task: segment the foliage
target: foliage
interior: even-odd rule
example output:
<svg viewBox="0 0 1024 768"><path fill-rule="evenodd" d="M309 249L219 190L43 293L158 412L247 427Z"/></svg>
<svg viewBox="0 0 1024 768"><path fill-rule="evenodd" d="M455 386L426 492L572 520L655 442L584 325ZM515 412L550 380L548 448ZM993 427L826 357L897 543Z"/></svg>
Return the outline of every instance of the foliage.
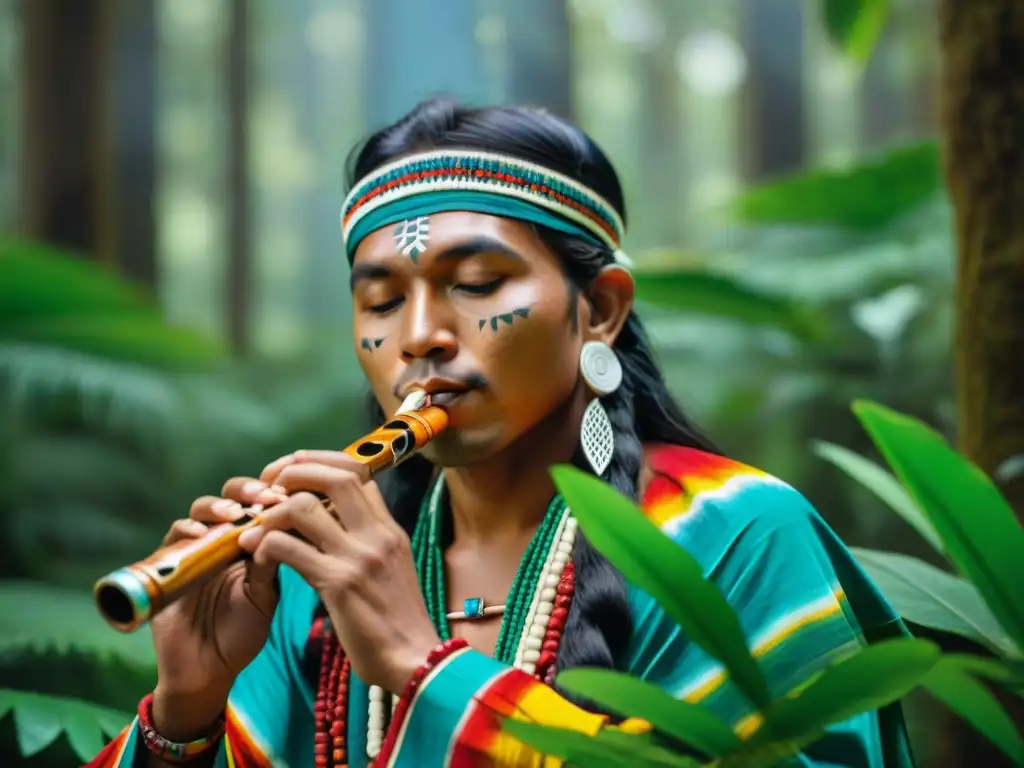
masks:
<svg viewBox="0 0 1024 768"><path fill-rule="evenodd" d="M884 28L891 10L892 0L823 0L823 13L825 26L831 38L847 52L856 61L863 62L869 58Z"/></svg>
<svg viewBox="0 0 1024 768"><path fill-rule="evenodd" d="M560 675L556 682L567 691L584 696L620 715L647 720L655 730L638 734L598 734L594 748L585 748L577 737L550 733L559 729L508 722L508 731L534 746L583 767L601 765L601 749L610 738L637 755L653 745L676 755L671 759L651 755L650 762L632 762L633 766L690 764L693 757L721 760L721 765L771 765L788 759L819 738L829 725L898 700L923 681L941 657L937 646L926 640L903 638L878 643L840 659L799 689L774 700L741 630L738 617L717 588L707 580L694 557L670 540L627 499L591 475L571 467L556 467L551 474L588 538L630 582L650 595L699 647L721 663L764 720L751 737L740 739L731 726L700 706L655 693L622 673L582 671Z"/></svg>
<svg viewBox="0 0 1024 768"><path fill-rule="evenodd" d="M957 713L1017 762L1024 762L1024 739L985 684L997 683L1010 692L1024 689L1019 595L1011 587L1024 581L1019 554L1024 551L1024 532L989 479L923 423L863 400L854 410L894 469L914 508L894 489L884 470L833 451L828 455L840 457L839 465L878 488L925 531L935 531L938 545L974 585L909 557L865 551L858 552L896 607L920 625L969 637L1003 656L995 659L963 654L942 655L932 642L910 638L878 642L832 664L805 686L773 701L747 645L734 612L691 555L668 539L628 500L593 477L571 467L556 467L551 473L589 540L635 585L651 595L698 645L720 662L764 719L752 736L742 738L710 711L664 694L646 683L616 672L579 670L558 676L558 685L625 717L643 719L653 730L640 733L602 733L591 739L532 724L507 722L507 731L536 748L581 766L602 765L602 753L627 756L632 749L638 765L694 765L694 755L721 765L776 765L821 738L828 726L893 702L920 686Z"/></svg>
<svg viewBox="0 0 1024 768"><path fill-rule="evenodd" d="M299 444L328 447L344 439L337 426L356 412L352 374L302 360L277 365L232 361L218 345L190 331L166 326L152 300L96 265L36 244L7 240L0 249L0 423L0 687L0 721L10 712L14 728L0 732L0 753L6 766L37 753L32 765L65 765L89 760L103 741L125 725L138 699L155 684L155 662L147 630L126 636L110 630L98 616L87 588L101 574L149 552L173 518L182 516L195 496L213 491L230 475L250 473Z"/></svg>

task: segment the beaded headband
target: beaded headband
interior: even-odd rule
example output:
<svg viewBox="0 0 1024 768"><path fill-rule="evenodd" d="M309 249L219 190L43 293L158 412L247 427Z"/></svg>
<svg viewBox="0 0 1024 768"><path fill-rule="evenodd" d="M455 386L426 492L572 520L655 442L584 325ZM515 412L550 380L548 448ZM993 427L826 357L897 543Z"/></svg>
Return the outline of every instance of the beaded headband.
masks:
<svg viewBox="0 0 1024 768"><path fill-rule="evenodd" d="M621 217L606 200L587 187L564 175L535 164L498 154L464 150L437 150L410 156L381 167L353 188L346 198L342 210L342 231L347 255L350 262L360 241L379 227L417 217L445 211L471 211L524 220L583 237L612 250L618 263L631 267L629 259L620 249L624 228Z"/></svg>

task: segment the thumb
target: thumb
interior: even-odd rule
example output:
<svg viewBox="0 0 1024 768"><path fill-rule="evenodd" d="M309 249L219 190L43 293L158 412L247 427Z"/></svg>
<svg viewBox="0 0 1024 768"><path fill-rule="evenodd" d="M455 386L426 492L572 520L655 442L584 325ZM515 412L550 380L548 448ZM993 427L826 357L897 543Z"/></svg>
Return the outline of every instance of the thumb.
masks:
<svg viewBox="0 0 1024 768"><path fill-rule="evenodd" d="M275 562L265 562L258 563L252 559L248 559L245 565L246 570L245 581L249 598L258 609L269 616L273 616L280 594L280 587L278 574L279 564Z"/></svg>

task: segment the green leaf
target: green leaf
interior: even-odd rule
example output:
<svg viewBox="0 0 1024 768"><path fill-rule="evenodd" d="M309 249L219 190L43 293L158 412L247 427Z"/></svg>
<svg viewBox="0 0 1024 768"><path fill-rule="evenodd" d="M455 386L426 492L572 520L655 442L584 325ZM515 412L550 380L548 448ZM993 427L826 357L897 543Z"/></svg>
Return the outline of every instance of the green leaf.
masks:
<svg viewBox="0 0 1024 768"><path fill-rule="evenodd" d="M13 710L19 748L23 757L30 757L46 749L63 733L67 734L70 745L84 762L93 758L99 750L95 748L97 741L102 749L102 738L98 735L101 730L109 732L101 723L121 722L119 730L132 721L132 716L77 699L36 694L31 692L0 688L0 713Z"/></svg>
<svg viewBox="0 0 1024 768"><path fill-rule="evenodd" d="M102 657L115 657L123 664L140 668L155 668L155 655L149 628L130 634L117 633L100 617L90 593L25 581L0 581L0 652L8 652L26 648L38 651L53 649L61 651L74 650L96 654Z"/></svg>
<svg viewBox="0 0 1024 768"><path fill-rule="evenodd" d="M874 493L911 526L940 553L944 553L944 547L936 531L908 492L892 474L876 463L841 446L821 441L814 441L812 450L819 456L842 470L866 488Z"/></svg>
<svg viewBox="0 0 1024 768"><path fill-rule="evenodd" d="M881 708L903 697L919 684L941 656L938 647L925 640L902 638L872 645L826 668L820 675L794 695L777 701L766 714L764 725L747 741L752 748L774 741L791 741L800 748L816 740L827 727L861 713Z"/></svg>
<svg viewBox="0 0 1024 768"><path fill-rule="evenodd" d="M599 768L610 767L635 768L638 764L651 767L660 766L667 768L695 768L700 765L696 760L674 753L655 745L644 735L625 734L609 730L603 730L592 736L580 732L509 719L502 721L503 730L518 740L542 754L559 758L578 768Z"/></svg>
<svg viewBox="0 0 1024 768"><path fill-rule="evenodd" d="M822 337L825 321L808 310L805 306L775 295L751 288L730 277L698 271L673 270L641 272L634 273L638 300L655 306L727 319L753 326L765 326L781 329L800 339L817 339Z"/></svg>
<svg viewBox="0 0 1024 768"><path fill-rule="evenodd" d="M974 586L969 582L915 558L899 554L855 548L850 548L858 562L902 617L913 624L966 638L998 653L1019 657L1021 652L1003 630Z"/></svg>
<svg viewBox="0 0 1024 768"><path fill-rule="evenodd" d="M1024 454L1017 454L1008 458L999 465L993 474L994 479L1000 483L1007 483L1016 478L1024 474Z"/></svg>
<svg viewBox="0 0 1024 768"><path fill-rule="evenodd" d="M884 28L891 11L891 0L824 0L823 7L825 25L830 38L857 61L864 62L868 60Z"/></svg>
<svg viewBox="0 0 1024 768"><path fill-rule="evenodd" d="M932 695L965 720L1017 763L1024 763L1024 742L1016 726L993 695L969 674L976 669L971 661L965 662L963 657L951 655L942 658L932 669L923 681L923 685Z"/></svg>
<svg viewBox="0 0 1024 768"><path fill-rule="evenodd" d="M696 644L712 656L722 662L736 686L760 709L767 707L771 699L765 679L751 654L737 615L716 586L706 579L698 562L689 553L666 536L642 514L630 500L592 476L574 467L563 465L552 468L551 475L587 538L632 584L648 593Z"/></svg>
<svg viewBox="0 0 1024 768"><path fill-rule="evenodd" d="M707 708L674 698L655 685L627 675L609 670L587 669L573 669L560 674L557 679L558 684L566 690L593 701L610 711L626 717L636 717L647 721L658 731L674 738L712 757L721 757L740 746L740 741L729 725Z"/></svg>
<svg viewBox="0 0 1024 768"><path fill-rule="evenodd" d="M889 225L943 191L938 145L933 142L893 150L873 161L842 170L819 170L791 176L753 188L733 202L733 213L746 222L802 224L826 224L866 230L875 230Z"/></svg>
<svg viewBox="0 0 1024 768"><path fill-rule="evenodd" d="M854 411L890 465L926 514L943 541L948 555L960 572L973 582L1002 626L1019 647L1024 648L1024 590L1019 589L1024 580L1024 531L1005 499L987 476L977 467L955 452L942 436L919 421L868 401L856 401Z"/></svg>
<svg viewBox="0 0 1024 768"><path fill-rule="evenodd" d="M96 756L104 747L103 732L98 721L93 717L86 717L76 713L65 718L64 723L64 733L70 747L79 758L87 762Z"/></svg>

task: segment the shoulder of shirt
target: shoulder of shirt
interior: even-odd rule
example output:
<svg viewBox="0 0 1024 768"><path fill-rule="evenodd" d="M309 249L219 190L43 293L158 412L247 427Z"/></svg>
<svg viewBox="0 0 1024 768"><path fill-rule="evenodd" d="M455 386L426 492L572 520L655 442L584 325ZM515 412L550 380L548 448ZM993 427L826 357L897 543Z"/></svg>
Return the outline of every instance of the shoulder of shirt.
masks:
<svg viewBox="0 0 1024 768"><path fill-rule="evenodd" d="M645 461L641 485L643 489L641 507L646 517L674 539L689 538L685 531L712 528L732 539L742 533L758 538L782 527L811 524L817 517L817 512L802 494L786 482L763 471L730 458L683 446L660 444L645 445Z"/></svg>

